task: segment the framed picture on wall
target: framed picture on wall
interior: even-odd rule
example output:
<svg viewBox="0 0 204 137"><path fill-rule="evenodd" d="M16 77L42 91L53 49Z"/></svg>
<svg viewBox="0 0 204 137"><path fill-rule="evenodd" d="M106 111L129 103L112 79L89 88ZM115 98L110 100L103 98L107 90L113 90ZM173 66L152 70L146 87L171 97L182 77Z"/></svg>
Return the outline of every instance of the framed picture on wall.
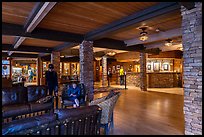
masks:
<svg viewBox="0 0 204 137"><path fill-rule="evenodd" d="M158 62L154 62L153 65L153 70L155 71L159 71L160 69L160 63Z"/></svg>
<svg viewBox="0 0 204 137"><path fill-rule="evenodd" d="M116 66L118 71L120 69L120 65L119 65Z"/></svg>
<svg viewBox="0 0 204 137"><path fill-rule="evenodd" d="M163 70L168 71L169 69L169 65L167 64L163 64Z"/></svg>
<svg viewBox="0 0 204 137"><path fill-rule="evenodd" d="M151 64L148 64L147 66L147 70L151 70Z"/></svg>

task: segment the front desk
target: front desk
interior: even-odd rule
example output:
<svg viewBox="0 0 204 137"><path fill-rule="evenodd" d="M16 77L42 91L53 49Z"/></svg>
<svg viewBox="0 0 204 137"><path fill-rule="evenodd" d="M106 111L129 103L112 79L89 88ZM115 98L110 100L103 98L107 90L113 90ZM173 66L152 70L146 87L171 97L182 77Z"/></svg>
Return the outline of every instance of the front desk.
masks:
<svg viewBox="0 0 204 137"><path fill-rule="evenodd" d="M147 73L147 82L148 88L169 88L178 87L182 87L182 80L181 73L175 72L160 72L156 73Z"/></svg>
<svg viewBox="0 0 204 137"><path fill-rule="evenodd" d="M167 88L178 87L182 87L182 77L181 73L175 72L154 72L150 73L147 73L147 87L150 88ZM127 86L133 86L140 87L140 73L138 72L127 72L126 78Z"/></svg>

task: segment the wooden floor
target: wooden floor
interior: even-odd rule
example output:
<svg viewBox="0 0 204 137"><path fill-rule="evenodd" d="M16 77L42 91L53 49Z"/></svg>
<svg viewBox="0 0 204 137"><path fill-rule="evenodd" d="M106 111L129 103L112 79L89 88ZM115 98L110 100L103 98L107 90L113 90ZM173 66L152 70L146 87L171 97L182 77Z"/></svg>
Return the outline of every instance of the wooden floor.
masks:
<svg viewBox="0 0 204 137"><path fill-rule="evenodd" d="M130 89L121 91L121 95L115 107L114 112L114 120L115 126L113 130L112 130L110 134L115 135L173 135L177 134L182 135L184 134L184 124L183 103L183 95L169 94L157 92L144 92L134 89ZM108 93L100 93L95 95L95 98L97 98L107 94Z"/></svg>
<svg viewBox="0 0 204 137"><path fill-rule="evenodd" d="M184 117L183 110L184 96L182 95L166 93L158 92L146 91L148 92L141 91L137 88L130 88L129 86L128 90L120 90L121 94L122 93L117 102L114 111L114 125L115 125L113 130L111 130L110 134L115 135L178 135L184 135ZM94 99L104 96L108 94L108 92L103 92L101 93L97 93L94 95ZM58 99L59 108L61 108L60 101ZM174 91L173 87L172 89L167 89Z"/></svg>

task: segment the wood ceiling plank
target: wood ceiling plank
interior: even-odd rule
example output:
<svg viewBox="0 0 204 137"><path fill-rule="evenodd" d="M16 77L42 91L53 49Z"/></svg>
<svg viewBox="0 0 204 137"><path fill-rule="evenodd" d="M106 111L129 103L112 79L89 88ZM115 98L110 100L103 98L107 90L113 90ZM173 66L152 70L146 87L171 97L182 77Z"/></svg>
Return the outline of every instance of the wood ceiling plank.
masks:
<svg viewBox="0 0 204 137"><path fill-rule="evenodd" d="M54 47L63 43L63 42L52 41L40 39L27 38L22 44L23 45L35 46L44 47Z"/></svg>
<svg viewBox="0 0 204 137"><path fill-rule="evenodd" d="M112 35L108 37L111 38L119 40L126 40L131 39L137 37L139 37L141 32L139 29L135 29L138 27L143 25L143 24L148 26L152 29L148 29L147 31L149 36L150 35L158 32L154 31L158 28L162 31L167 31L171 29L178 28L182 27L181 26L181 18L180 11L176 11L154 18L137 23L134 28L126 29L128 30L121 31Z"/></svg>
<svg viewBox="0 0 204 137"><path fill-rule="evenodd" d="M109 3L105 2L59 2L56 6L44 20L39 24L39 28L43 28L57 30L69 32L74 32L80 34L84 34L97 28L110 23L134 12L140 9L142 5L137 5L137 3L126 3L120 2L122 3L114 2ZM148 3L147 1L147 3L143 5L143 8L154 5L157 2ZM82 32L80 28L76 27L76 24L84 29Z"/></svg>
<svg viewBox="0 0 204 137"><path fill-rule="evenodd" d="M178 3L174 2L167 2L163 3L160 3L154 6L152 6L142 11L136 12L135 12L129 16L127 16L121 19L116 21L97 29L86 34L85 38L88 40L93 40L102 38L113 33L120 32L124 30L125 29L130 28L134 28L136 24L145 20L152 19L150 18L155 18L155 17L163 15L169 12L171 12L179 9L179 7Z"/></svg>
<svg viewBox="0 0 204 137"><path fill-rule="evenodd" d="M15 40L16 37L14 36L10 36L2 35L2 44L13 44Z"/></svg>
<svg viewBox="0 0 204 137"><path fill-rule="evenodd" d="M2 2L2 21L4 22L17 24L21 25L25 25L24 24L28 16L35 4L35 2Z"/></svg>

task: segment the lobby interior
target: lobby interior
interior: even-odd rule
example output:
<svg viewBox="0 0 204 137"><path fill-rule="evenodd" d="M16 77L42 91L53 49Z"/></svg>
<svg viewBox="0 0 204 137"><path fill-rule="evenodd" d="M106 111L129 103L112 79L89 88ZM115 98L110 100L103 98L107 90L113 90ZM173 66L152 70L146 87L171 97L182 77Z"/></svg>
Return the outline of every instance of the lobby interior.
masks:
<svg viewBox="0 0 204 137"><path fill-rule="evenodd" d="M59 91L59 97L62 93L63 85L72 82L83 83L88 91L88 100L94 100L108 95L111 89L121 92L121 94L116 103L114 109L114 125L109 134L114 135L192 135L202 135L202 2L2 2L2 79L11 79L14 85L27 87L30 85L45 85L45 72L51 62L54 66L54 70L58 73ZM124 84L120 85L120 79L119 72L122 65L124 69L125 79ZM60 100L55 98L54 107L62 108ZM34 73L34 77L29 81L28 71L30 68ZM19 77L26 78L23 83ZM7 85L2 83L3 87Z"/></svg>

